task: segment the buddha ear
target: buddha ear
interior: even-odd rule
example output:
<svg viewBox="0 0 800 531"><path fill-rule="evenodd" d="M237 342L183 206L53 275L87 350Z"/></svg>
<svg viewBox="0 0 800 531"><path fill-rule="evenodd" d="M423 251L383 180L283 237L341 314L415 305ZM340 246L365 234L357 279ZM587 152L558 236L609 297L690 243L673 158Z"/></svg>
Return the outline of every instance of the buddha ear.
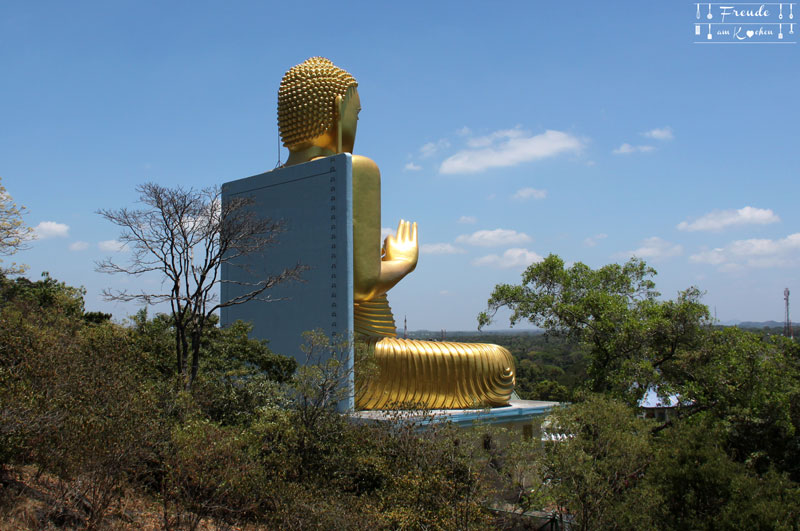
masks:
<svg viewBox="0 0 800 531"><path fill-rule="evenodd" d="M337 148L336 153L342 153L342 134L341 130L342 114L342 108L343 98L341 95L337 95L335 99L336 120Z"/></svg>

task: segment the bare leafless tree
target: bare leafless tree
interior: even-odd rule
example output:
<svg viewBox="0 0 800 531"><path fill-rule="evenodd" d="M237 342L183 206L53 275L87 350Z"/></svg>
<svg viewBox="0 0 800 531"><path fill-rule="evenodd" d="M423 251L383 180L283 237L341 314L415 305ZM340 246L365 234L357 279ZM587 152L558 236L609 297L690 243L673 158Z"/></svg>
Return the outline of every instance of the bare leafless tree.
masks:
<svg viewBox="0 0 800 531"><path fill-rule="evenodd" d="M245 293L222 302L215 288L222 282L220 269L223 263L246 268L246 255L257 255L276 242L278 236L284 229L282 222L257 217L251 208L252 200L248 198L227 198L222 202L220 187L214 187L201 190L163 187L152 182L137 187L144 209L99 210L98 214L123 229L118 241L132 252L125 265L109 258L97 263L97 271L107 273L121 273L136 276L154 272L163 274L162 290L154 292L105 289L103 295L107 300L143 302L147 304L170 303L175 328L176 366L186 389L190 389L197 375L202 333L210 324L209 317L220 308L254 300L277 301L265 292L283 281L300 280L300 274L306 267L299 264L253 283L235 282L246 287ZM188 371L187 360L191 352L191 365Z"/></svg>

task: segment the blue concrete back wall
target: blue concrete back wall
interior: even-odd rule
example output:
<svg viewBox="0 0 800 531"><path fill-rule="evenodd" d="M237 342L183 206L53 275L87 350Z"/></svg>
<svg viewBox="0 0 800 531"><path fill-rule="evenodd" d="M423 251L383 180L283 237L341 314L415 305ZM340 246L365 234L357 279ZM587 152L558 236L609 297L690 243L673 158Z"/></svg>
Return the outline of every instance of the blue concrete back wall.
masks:
<svg viewBox="0 0 800 531"><path fill-rule="evenodd" d="M221 296L223 301L247 291L247 287L235 285L237 281L254 282L300 263L311 268L302 275L304 282L284 284L267 291L265 295L286 300L271 302L254 301L221 309L221 325L225 326L239 319L253 323L252 337L269 340L269 346L274 352L294 357L301 365L307 361L299 346L303 343L302 332L318 328L330 336L351 338L353 333L352 172L351 155L342 154L226 183L222 187L223 201L233 197L248 196L255 200L254 211L261 217L285 221L286 231L279 236L278 243L261 254L248 256L237 264L223 264ZM353 383L351 370L349 385L351 399L340 407L352 408ZM348 362L351 368L353 357L351 348Z"/></svg>

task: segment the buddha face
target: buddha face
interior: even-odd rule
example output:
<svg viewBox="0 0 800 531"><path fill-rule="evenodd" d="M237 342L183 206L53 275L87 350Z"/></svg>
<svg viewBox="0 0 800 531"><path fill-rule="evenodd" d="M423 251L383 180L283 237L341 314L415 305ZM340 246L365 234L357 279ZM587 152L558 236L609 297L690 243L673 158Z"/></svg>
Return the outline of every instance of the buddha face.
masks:
<svg viewBox="0 0 800 531"><path fill-rule="evenodd" d="M358 118L361 108L360 98L357 90L354 86L348 89L341 106L341 118L340 123L342 139L342 151L352 153L354 147Z"/></svg>

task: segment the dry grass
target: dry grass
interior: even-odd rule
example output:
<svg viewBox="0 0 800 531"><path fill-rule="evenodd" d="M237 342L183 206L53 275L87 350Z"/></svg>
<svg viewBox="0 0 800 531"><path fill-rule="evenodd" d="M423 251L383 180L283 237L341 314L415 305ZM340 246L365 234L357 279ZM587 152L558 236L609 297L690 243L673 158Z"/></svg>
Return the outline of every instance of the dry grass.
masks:
<svg viewBox="0 0 800 531"><path fill-rule="evenodd" d="M77 499L73 493L81 491L78 482L65 482L45 473L38 474L34 466L5 468L0 479L0 529L4 531L72 529L93 529L115 531L140 530L149 531L166 529L163 506L159 501L129 490L115 500L100 523L94 526L89 522L85 499ZM232 527L203 518L194 529L205 531L245 531L245 528ZM181 522L196 521L191 515L169 514L169 529L189 529L188 524L181 526Z"/></svg>

